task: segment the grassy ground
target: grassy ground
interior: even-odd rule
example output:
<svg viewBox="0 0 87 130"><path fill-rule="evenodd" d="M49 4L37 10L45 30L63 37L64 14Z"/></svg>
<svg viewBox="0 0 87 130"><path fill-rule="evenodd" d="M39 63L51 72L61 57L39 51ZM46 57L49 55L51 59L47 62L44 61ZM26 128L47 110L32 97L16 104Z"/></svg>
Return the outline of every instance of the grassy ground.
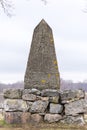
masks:
<svg viewBox="0 0 87 130"><path fill-rule="evenodd" d="M87 125L83 126L68 125L64 124L56 124L58 123L52 124L39 124L41 125L37 124L28 125L30 124L22 125L11 125L7 124L3 121L0 121L0 130L87 130Z"/></svg>

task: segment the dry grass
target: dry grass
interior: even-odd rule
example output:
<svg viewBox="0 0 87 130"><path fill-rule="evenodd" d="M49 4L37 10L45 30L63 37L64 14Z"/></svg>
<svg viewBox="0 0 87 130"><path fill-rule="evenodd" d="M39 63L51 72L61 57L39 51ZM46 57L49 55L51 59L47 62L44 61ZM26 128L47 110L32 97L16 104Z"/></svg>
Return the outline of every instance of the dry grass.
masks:
<svg viewBox="0 0 87 130"><path fill-rule="evenodd" d="M54 123L56 124L43 124L45 123L38 125L40 124L36 124L28 125L30 124L23 125L19 124L21 125L9 125L4 122L5 121L0 121L0 130L87 130L87 125L83 126L68 125L64 124Z"/></svg>

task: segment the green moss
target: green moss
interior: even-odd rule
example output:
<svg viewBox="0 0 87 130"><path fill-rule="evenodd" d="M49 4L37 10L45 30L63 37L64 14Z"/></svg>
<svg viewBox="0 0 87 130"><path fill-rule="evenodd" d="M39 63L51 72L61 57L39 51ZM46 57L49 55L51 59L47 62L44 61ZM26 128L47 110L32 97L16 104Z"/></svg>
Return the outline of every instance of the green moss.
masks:
<svg viewBox="0 0 87 130"><path fill-rule="evenodd" d="M42 83L46 83L46 80L41 80Z"/></svg>
<svg viewBox="0 0 87 130"><path fill-rule="evenodd" d="M57 61L56 60L53 62L56 66L57 65Z"/></svg>
<svg viewBox="0 0 87 130"><path fill-rule="evenodd" d="M52 77L51 76L51 74L48 74L48 78Z"/></svg>
<svg viewBox="0 0 87 130"><path fill-rule="evenodd" d="M0 126L6 126L7 124L4 120L0 120Z"/></svg>

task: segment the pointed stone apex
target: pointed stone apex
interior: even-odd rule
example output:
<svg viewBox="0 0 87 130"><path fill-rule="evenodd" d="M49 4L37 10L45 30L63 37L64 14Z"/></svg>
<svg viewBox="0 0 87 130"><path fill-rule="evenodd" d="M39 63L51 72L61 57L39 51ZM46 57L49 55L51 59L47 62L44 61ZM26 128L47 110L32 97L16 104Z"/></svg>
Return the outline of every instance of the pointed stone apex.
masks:
<svg viewBox="0 0 87 130"><path fill-rule="evenodd" d="M43 18L40 23L47 24L45 20Z"/></svg>
<svg viewBox="0 0 87 130"><path fill-rule="evenodd" d="M47 22L46 22L43 18L39 24L40 26L40 24L43 25L48 25L49 26Z"/></svg>
<svg viewBox="0 0 87 130"><path fill-rule="evenodd" d="M52 30L48 23L47 23L43 18L37 26L36 26L35 30L38 30L40 27L42 29L43 28L47 30L48 29Z"/></svg>

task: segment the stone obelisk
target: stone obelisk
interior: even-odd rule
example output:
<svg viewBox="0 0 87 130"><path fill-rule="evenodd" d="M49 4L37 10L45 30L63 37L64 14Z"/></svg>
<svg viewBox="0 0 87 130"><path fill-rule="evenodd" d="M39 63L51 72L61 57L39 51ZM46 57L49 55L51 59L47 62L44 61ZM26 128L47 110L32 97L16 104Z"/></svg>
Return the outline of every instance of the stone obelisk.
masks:
<svg viewBox="0 0 87 130"><path fill-rule="evenodd" d="M42 19L40 23L38 24L34 30L31 46L29 57L28 59L27 66L24 79L24 88L27 89L31 88L44 89L49 89L47 88L54 89L59 89L60 87L60 76L59 74L57 61L55 51L53 35L52 30L48 24Z"/></svg>

